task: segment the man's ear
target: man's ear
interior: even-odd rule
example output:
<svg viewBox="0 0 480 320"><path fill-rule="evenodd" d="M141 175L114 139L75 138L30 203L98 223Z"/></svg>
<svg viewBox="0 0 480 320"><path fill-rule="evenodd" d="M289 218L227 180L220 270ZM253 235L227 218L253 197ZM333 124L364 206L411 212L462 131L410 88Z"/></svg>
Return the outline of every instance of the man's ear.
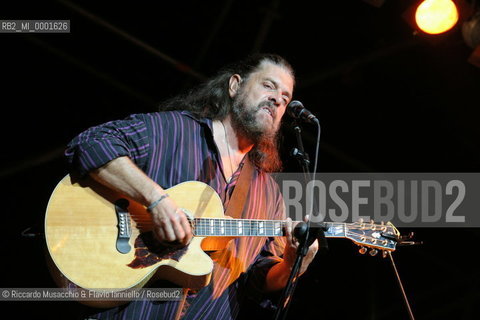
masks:
<svg viewBox="0 0 480 320"><path fill-rule="evenodd" d="M231 76L229 80L229 94L232 99L237 93L240 87L242 80L241 76L239 74L235 74Z"/></svg>

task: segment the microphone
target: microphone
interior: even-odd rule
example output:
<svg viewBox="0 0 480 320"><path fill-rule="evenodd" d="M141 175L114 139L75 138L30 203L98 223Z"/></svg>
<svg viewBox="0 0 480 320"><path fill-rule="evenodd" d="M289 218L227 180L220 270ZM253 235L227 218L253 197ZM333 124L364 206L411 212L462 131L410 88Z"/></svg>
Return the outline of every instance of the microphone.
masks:
<svg viewBox="0 0 480 320"><path fill-rule="evenodd" d="M296 100L293 100L288 104L287 109L287 113L292 117L296 119L300 119L310 123L319 123L319 121L316 117L316 116L306 109L300 101Z"/></svg>

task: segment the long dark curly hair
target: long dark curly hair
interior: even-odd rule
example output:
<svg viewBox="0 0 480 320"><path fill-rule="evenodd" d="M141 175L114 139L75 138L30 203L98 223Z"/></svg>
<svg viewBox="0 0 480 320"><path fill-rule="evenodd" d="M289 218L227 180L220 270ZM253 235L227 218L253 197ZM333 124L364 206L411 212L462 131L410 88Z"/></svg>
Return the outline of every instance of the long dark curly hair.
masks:
<svg viewBox="0 0 480 320"><path fill-rule="evenodd" d="M288 61L284 58L276 54L260 53L249 56L241 61L232 63L222 68L212 77L208 80L195 87L186 93L178 95L165 101L160 104L160 111L179 110L186 110L200 117L205 117L214 120L223 120L231 111L233 100L229 93L229 81L232 75L237 74L246 79L259 68L262 63L269 62L287 69L294 79L294 70ZM274 172L282 169L282 165L278 151L278 141L280 138L280 132L273 141L263 141L255 145L249 153L250 160L258 167L267 172Z"/></svg>

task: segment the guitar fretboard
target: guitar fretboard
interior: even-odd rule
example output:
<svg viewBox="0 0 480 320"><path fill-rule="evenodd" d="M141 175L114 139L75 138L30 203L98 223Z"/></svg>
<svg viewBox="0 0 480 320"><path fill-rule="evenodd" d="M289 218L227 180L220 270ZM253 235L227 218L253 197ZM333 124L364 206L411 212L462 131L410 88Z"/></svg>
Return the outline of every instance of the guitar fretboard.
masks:
<svg viewBox="0 0 480 320"><path fill-rule="evenodd" d="M194 234L196 236L260 236L268 237L285 236L284 227L287 222L279 220L237 219L208 218L196 218L193 220ZM345 237L346 231L344 223L326 223L327 231L325 231L325 237Z"/></svg>

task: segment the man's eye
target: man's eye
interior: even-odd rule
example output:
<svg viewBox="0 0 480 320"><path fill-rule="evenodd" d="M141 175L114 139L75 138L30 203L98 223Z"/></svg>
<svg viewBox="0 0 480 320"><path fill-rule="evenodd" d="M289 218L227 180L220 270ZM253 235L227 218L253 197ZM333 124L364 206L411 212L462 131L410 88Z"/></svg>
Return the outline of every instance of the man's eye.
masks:
<svg viewBox="0 0 480 320"><path fill-rule="evenodd" d="M264 87L270 89L274 89L274 86L270 83L264 83Z"/></svg>

